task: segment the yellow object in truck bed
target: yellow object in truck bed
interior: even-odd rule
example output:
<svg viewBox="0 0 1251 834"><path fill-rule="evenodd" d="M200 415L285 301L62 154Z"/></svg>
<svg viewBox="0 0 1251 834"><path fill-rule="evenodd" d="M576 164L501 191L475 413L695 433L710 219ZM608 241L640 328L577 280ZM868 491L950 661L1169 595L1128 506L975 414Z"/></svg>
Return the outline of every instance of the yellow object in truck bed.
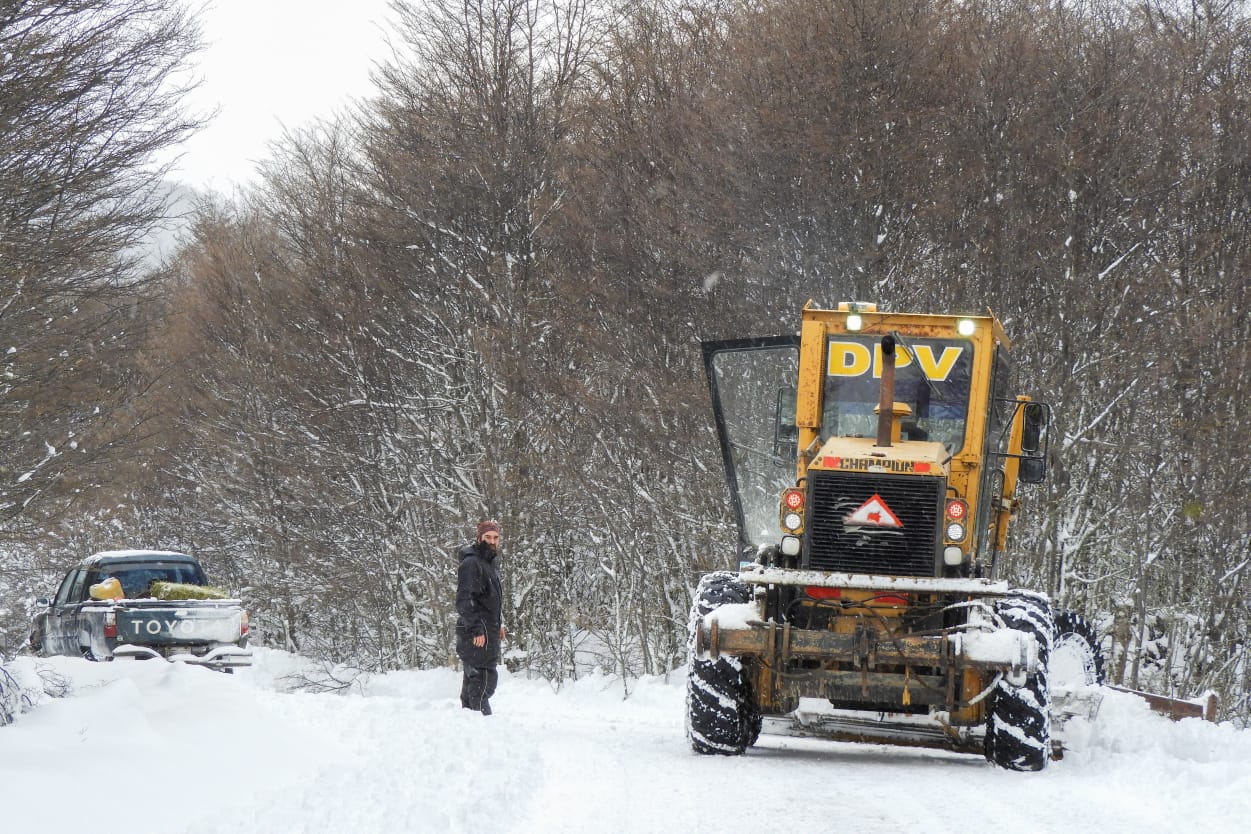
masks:
<svg viewBox="0 0 1251 834"><path fill-rule="evenodd" d="M90 587L89 592L92 599L99 600L119 599L124 598L124 595L121 584L115 577L109 577L104 580Z"/></svg>

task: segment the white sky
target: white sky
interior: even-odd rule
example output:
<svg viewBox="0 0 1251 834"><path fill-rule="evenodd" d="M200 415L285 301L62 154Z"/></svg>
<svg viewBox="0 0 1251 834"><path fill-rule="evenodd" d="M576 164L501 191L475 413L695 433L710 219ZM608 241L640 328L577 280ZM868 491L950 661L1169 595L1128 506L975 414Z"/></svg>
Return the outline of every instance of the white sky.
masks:
<svg viewBox="0 0 1251 834"><path fill-rule="evenodd" d="M217 834L588 834L753 834L774 831L874 834L984 832L1011 834L1228 834L1246 831L1251 814L1251 731L1189 719L1173 724L1130 695L1107 691L1095 721L1071 720L1066 755L1041 773L1010 773L989 765L978 755L766 735L742 757L696 756L684 740L684 674L634 681L626 700L619 680L591 674L561 688L502 672L490 719L459 708L460 675L449 668L398 672L363 680L347 694L290 694L283 679L302 665L293 655L257 648L255 665L232 676L157 660L92 663L76 658L17 658L5 667L25 686L39 687L39 670L58 673L68 688L67 698L45 699L0 732L0 822L5 832Z"/></svg>
<svg viewBox="0 0 1251 834"><path fill-rule="evenodd" d="M390 56L383 39L388 0L208 0L200 17L206 49L199 56L198 74L204 81L188 103L193 111L220 110L210 126L181 146L183 156L172 176L191 186L227 191L255 180L255 163L268 156L267 144L281 136L284 126L295 129L318 117L330 115L352 98L370 93L369 74L374 65Z"/></svg>

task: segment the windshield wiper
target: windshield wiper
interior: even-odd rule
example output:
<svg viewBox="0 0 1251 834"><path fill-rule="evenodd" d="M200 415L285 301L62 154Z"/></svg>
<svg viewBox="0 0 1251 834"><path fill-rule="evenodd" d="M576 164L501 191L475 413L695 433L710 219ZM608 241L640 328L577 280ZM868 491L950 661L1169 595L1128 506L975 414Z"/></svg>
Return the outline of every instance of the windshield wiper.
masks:
<svg viewBox="0 0 1251 834"><path fill-rule="evenodd" d="M941 402L944 399L941 391L939 390L920 365L920 361L916 352L910 342L897 330L893 330L890 334L897 342L903 345L911 357L913 362L917 364L917 369L921 378L923 379L934 397Z"/></svg>

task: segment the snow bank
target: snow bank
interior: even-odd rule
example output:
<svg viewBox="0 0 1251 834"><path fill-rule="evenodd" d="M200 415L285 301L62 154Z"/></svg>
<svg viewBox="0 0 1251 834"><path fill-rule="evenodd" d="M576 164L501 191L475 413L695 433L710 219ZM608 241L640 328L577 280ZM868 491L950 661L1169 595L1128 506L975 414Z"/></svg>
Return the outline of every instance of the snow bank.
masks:
<svg viewBox="0 0 1251 834"><path fill-rule="evenodd" d="M1068 722L1069 753L1039 775L998 771L978 756L767 735L743 757L695 756L683 738L684 688L681 674L630 682L595 674L559 687L503 672L490 719L459 708L459 673L445 668L356 678L339 693L294 691L293 680L322 670L298 657L261 649L254 667L231 675L157 661L92 664L76 658L20 659L9 665L27 682L59 675L66 697L47 698L0 732L0 815L6 831L165 832L169 834L399 832L533 834L638 834L674 831L758 832L776 827L781 785L786 785L788 827L816 831L853 824L859 834L895 834L902 830L961 831L997 819L1014 834L1175 834L1180 831L1240 832L1251 813L1251 732L1194 720L1171 723L1129 695L1106 691L1096 718Z"/></svg>

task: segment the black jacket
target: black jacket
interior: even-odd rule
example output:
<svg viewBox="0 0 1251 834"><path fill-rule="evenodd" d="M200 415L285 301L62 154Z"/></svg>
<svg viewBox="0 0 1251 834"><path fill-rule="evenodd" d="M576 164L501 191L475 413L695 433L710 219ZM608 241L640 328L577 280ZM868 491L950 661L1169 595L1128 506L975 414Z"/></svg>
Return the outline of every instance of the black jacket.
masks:
<svg viewBox="0 0 1251 834"><path fill-rule="evenodd" d="M500 659L500 643L499 634L502 622L502 589L500 577L495 564L496 552L484 543L463 546L458 552L459 564L456 603L458 618L456 629L456 653L467 666L492 667L498 664ZM476 635L486 635L486 644L482 647L474 646L472 640Z"/></svg>

